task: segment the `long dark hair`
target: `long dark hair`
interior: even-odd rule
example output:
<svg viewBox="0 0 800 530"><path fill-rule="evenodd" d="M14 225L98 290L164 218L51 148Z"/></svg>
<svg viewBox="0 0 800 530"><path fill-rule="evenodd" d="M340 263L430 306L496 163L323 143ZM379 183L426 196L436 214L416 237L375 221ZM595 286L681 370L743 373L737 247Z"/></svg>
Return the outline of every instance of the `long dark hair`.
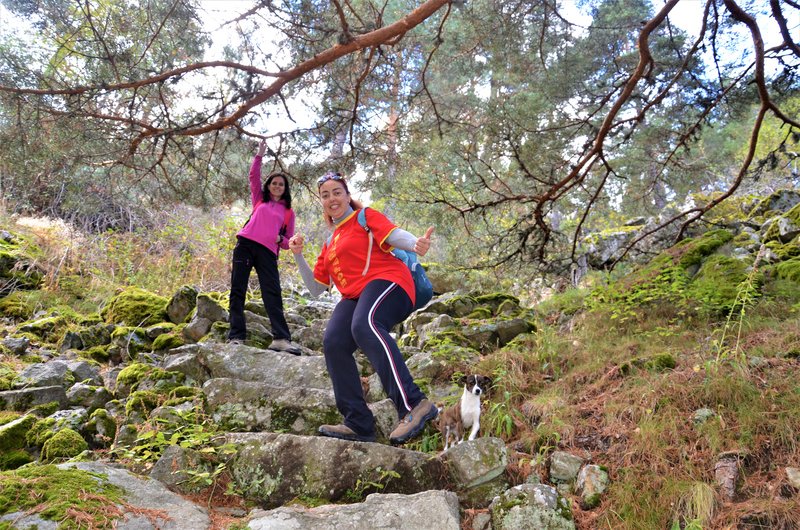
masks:
<svg viewBox="0 0 800 530"><path fill-rule="evenodd" d="M262 198L263 202L268 202L270 199L269 186L273 179L277 177L282 177L285 184L285 188L281 198L285 203L287 209L291 209L292 200L291 196L289 180L288 176L284 173L279 171L270 174L263 186L262 191Z"/></svg>

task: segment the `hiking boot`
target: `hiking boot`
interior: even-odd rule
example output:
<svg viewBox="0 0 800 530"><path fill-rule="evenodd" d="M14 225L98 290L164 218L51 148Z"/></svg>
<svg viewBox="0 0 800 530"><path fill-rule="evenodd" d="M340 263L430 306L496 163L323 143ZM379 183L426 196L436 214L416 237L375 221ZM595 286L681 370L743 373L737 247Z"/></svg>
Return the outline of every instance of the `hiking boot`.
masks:
<svg viewBox="0 0 800 530"><path fill-rule="evenodd" d="M400 422L396 428L391 433L389 437L390 443L395 444L402 444L410 440L420 434L424 428L427 421L430 421L438 416L438 408L427 399L423 399L420 403L415 406Z"/></svg>
<svg viewBox="0 0 800 530"><path fill-rule="evenodd" d="M329 437L352 441L367 442L375 442L376 438L375 434L368 435L366 436L357 434L351 429L345 425L342 424L338 425L323 425L319 427L318 431L321 435Z"/></svg>
<svg viewBox="0 0 800 530"><path fill-rule="evenodd" d="M289 340L283 339L277 339L272 341L272 342L268 347L269 350L278 351L283 351L295 355L300 355L302 351L298 347L292 344Z"/></svg>

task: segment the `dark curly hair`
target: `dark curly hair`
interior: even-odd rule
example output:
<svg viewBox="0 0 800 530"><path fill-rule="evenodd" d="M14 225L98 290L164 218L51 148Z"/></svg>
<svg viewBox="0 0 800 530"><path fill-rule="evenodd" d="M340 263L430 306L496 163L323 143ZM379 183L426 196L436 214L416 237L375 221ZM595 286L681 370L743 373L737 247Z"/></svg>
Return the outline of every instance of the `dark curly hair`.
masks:
<svg viewBox="0 0 800 530"><path fill-rule="evenodd" d="M270 199L269 186L273 179L277 177L281 177L284 179L285 187L281 200L285 201L286 208L291 209L292 199L290 190L289 177L284 173L279 171L269 174L262 188L262 200L267 203Z"/></svg>

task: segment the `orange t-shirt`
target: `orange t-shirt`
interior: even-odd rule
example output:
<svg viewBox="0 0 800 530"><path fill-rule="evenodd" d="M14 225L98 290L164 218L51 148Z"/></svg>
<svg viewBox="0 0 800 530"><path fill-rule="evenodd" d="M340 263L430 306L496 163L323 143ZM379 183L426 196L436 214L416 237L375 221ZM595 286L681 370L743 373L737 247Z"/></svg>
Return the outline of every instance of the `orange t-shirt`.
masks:
<svg viewBox="0 0 800 530"><path fill-rule="evenodd" d="M415 301L415 289L411 273L403 262L389 253L393 248L385 243L386 238L398 227L381 213L371 209L366 209L367 224L374 237L368 272L362 276L366 261L369 244L369 235L358 222L357 215L358 211L354 212L336 227L329 244L325 243L314 267L314 276L317 281L326 286L330 286L331 279L344 298L358 298L365 287L372 280L381 279L397 283L409 296L413 305Z"/></svg>

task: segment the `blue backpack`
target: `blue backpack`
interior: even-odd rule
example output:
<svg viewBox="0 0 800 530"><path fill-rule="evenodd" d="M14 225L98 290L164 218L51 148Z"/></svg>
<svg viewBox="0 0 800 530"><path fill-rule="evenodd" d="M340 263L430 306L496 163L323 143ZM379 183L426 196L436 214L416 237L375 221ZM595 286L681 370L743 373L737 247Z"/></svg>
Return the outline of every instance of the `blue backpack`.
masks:
<svg viewBox="0 0 800 530"><path fill-rule="evenodd" d="M416 299L414 310L421 308L431 300L433 295L433 287L417 257L416 253L395 248L391 253L406 265L410 271L414 282ZM362 208L357 215L357 220L360 225L369 235L369 245L365 267L362 272L362 276L366 275L369 267L372 247L374 237L367 223L365 214L366 208ZM331 237L328 237L328 244L330 244Z"/></svg>

